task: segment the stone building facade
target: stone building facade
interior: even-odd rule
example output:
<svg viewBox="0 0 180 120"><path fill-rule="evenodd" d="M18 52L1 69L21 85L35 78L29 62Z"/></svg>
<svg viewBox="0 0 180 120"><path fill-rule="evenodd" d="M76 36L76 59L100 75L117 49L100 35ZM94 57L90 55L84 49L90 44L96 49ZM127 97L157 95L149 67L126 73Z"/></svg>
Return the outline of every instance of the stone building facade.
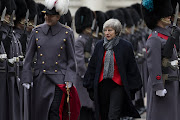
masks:
<svg viewBox="0 0 180 120"><path fill-rule="evenodd" d="M82 6L86 6L90 8L92 10L100 10L105 12L106 11L110 9L117 9L115 8L130 6L130 5L135 3L139 3L142 1L140 0L70 0L70 4L69 8L72 14L73 17L75 13L78 8ZM34 1L43 3L46 0L36 0Z"/></svg>

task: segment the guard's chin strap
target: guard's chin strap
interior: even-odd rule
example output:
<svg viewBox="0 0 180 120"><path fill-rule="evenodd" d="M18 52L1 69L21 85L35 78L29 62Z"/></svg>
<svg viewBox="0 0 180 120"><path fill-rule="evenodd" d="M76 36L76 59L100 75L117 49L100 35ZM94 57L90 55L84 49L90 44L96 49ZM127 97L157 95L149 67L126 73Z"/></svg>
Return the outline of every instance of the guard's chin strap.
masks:
<svg viewBox="0 0 180 120"><path fill-rule="evenodd" d="M171 24L171 22L166 20L163 18L161 18L161 21L168 24Z"/></svg>

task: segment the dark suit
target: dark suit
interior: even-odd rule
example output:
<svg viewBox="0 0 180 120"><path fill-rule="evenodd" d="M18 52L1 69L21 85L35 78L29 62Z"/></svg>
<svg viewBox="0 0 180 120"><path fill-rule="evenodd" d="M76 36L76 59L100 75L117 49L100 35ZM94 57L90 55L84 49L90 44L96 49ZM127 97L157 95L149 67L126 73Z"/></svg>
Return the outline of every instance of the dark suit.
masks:
<svg viewBox="0 0 180 120"><path fill-rule="evenodd" d="M69 81L73 82L74 79L75 81L76 75L76 63L75 59L74 38L73 31L65 26L61 24L58 21L58 23L50 28L47 24L43 24L37 27L32 31L31 36L29 43L23 70L22 81L22 83L29 83L33 82L34 85L32 91L32 120L48 120L48 115L54 96L55 90L55 86L59 84L64 84L65 81ZM34 68L34 72L32 72L31 65L35 52L37 52L37 64Z"/></svg>
<svg viewBox="0 0 180 120"><path fill-rule="evenodd" d="M132 96L134 96L134 93L142 87L142 83L140 74L134 57L132 45L128 42L122 39L123 38L117 38L120 39L118 44L113 48L115 56L116 61L118 66L119 74L120 72L122 82L126 93L125 104L124 102L125 107L123 109L123 116L129 116L136 117L140 117L138 113L131 102ZM99 78L101 70L101 66L103 61L103 58L105 50L103 46L103 40L102 40L98 42L96 46L93 54L87 69L84 79L84 87L86 87L90 93L93 91L94 91L94 96L96 115L96 119L99 120L99 104L98 86Z"/></svg>

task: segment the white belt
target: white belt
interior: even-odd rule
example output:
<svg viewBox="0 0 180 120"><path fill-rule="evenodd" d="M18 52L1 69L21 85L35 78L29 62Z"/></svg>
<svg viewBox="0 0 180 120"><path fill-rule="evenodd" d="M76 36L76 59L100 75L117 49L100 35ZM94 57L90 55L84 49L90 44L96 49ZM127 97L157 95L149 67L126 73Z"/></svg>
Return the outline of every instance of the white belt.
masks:
<svg viewBox="0 0 180 120"><path fill-rule="evenodd" d="M19 62L19 57L14 57L10 59L8 59L8 61L9 63L14 64L15 62Z"/></svg>
<svg viewBox="0 0 180 120"><path fill-rule="evenodd" d="M7 54L0 54L0 59L6 59L7 58Z"/></svg>

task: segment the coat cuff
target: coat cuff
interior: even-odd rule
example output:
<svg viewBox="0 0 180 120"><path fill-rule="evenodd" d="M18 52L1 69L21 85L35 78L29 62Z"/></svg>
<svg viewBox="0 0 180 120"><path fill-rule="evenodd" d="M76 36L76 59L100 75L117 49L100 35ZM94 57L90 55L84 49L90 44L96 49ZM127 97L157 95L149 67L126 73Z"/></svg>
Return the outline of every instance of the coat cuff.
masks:
<svg viewBox="0 0 180 120"><path fill-rule="evenodd" d="M164 83L155 83L157 84L153 84L152 89L153 87L153 91L162 90L164 89Z"/></svg>
<svg viewBox="0 0 180 120"><path fill-rule="evenodd" d="M21 85L23 83L29 83L33 82L33 75L31 70L27 70L29 71L22 71L21 82L20 80Z"/></svg>
<svg viewBox="0 0 180 120"><path fill-rule="evenodd" d="M76 79L76 73L71 71L66 71L64 82L70 82L74 83Z"/></svg>

